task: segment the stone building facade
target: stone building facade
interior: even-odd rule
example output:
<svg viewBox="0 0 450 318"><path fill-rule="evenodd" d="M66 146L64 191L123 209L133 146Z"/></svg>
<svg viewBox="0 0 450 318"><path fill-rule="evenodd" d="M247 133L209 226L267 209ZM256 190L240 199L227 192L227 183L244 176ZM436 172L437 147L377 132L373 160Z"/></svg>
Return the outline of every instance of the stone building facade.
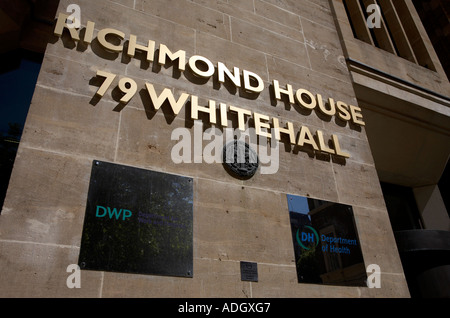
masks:
<svg viewBox="0 0 450 318"><path fill-rule="evenodd" d="M80 9L80 28L71 28L67 9L75 0L61 0L55 18L55 28L46 50L0 219L2 278L2 297L406 297L410 295L380 184L379 173L390 176L381 159L378 173L374 159L367 131L381 129L377 124L369 125L375 113L365 99L374 90L394 92L395 99L408 98L416 92L396 90L350 61L375 59L386 73L397 66L399 76L422 77L420 66L413 66L414 73L374 49L363 48L352 38L343 2L338 0L230 0L218 1L196 0L120 0L76 1ZM69 264L78 264L93 168L95 161L111 163L192 179L192 276L182 277L81 269L81 288L68 288ZM293 195L351 206L364 268L374 263L381 269L381 288L335 284L305 284L298 281L287 195ZM259 169L250 179L233 175L220 161L223 142L213 152L209 127L224 136L227 128L237 131L255 129L257 140L255 149L271 150L270 155L260 152ZM448 158L448 120L448 100L434 96L433 105L423 110L428 97L418 93L415 100L425 115L435 110L441 125L441 145ZM432 56L436 69L428 78L429 89L448 96L448 81L439 68L439 62ZM240 269L241 261L257 263L258 282L243 280ZM445 166L444 158L438 164Z"/></svg>

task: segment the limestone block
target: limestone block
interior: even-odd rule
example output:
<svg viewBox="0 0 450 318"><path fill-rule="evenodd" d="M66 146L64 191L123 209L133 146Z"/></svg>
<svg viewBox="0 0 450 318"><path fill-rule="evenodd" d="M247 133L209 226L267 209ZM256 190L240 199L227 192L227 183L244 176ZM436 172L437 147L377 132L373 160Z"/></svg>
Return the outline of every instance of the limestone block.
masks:
<svg viewBox="0 0 450 318"><path fill-rule="evenodd" d="M370 264L375 264L379 265L382 272L393 273L399 274L404 272L400 261L394 236L392 232L388 214L385 210L379 209L366 208L355 206L353 208L355 215L355 221L357 228L362 251L366 266Z"/></svg>
<svg viewBox="0 0 450 318"><path fill-rule="evenodd" d="M227 3L219 2L218 9L219 10L227 15L262 27L278 34L297 41L304 42L304 39L301 26L297 22L293 26L277 22L283 19L274 15L270 16L266 16L258 14L253 10L253 8L249 11L241 9L236 5L232 2ZM277 7L272 7L275 9Z"/></svg>
<svg viewBox="0 0 450 318"><path fill-rule="evenodd" d="M232 5L248 11L254 11L254 1L250 0L229 0L228 3Z"/></svg>
<svg viewBox="0 0 450 318"><path fill-rule="evenodd" d="M328 286L316 284L306 284L297 282L297 276L295 264L288 266L279 266L272 264L258 264L259 282L252 284L252 296L258 298L272 297L289 298L319 298L323 297L327 298L338 297L359 297L359 287Z"/></svg>
<svg viewBox="0 0 450 318"><path fill-rule="evenodd" d="M240 273L239 262L229 261L222 261L215 259L195 259L194 261L194 273L192 278L183 278L164 276L142 275L135 275L107 272L104 273L104 277L102 293L102 297L118 297L149 298L154 297L161 298L191 298L228 297L232 298L251 297L250 283L240 281Z"/></svg>
<svg viewBox="0 0 450 318"><path fill-rule="evenodd" d="M97 297L100 295L101 277L101 272L88 272L82 271L80 274L80 288L68 288L67 284L67 280L73 272L67 272L68 265L77 263L79 249L74 247L57 245L37 244L33 242L16 242L0 241L1 252L0 263L3 272L0 278L0 282L3 287L0 292L1 297L10 298L42 298Z"/></svg>
<svg viewBox="0 0 450 318"><path fill-rule="evenodd" d="M305 40L312 69L321 73L346 81L350 81L348 69L342 51L337 32L333 29L328 29L319 24L303 19L302 22L305 36Z"/></svg>
<svg viewBox="0 0 450 318"><path fill-rule="evenodd" d="M134 8L134 0L113 0L111 1L125 6L126 6L130 8Z"/></svg>
<svg viewBox="0 0 450 318"><path fill-rule="evenodd" d="M222 38L228 39L230 38L229 25L229 20L225 18L223 14L192 2L191 1L165 0L149 0L151 1L136 0L136 10L139 10L148 14L160 17L176 23L180 25L198 30L202 32L206 32Z"/></svg>
<svg viewBox="0 0 450 318"><path fill-rule="evenodd" d="M307 66L308 64L308 59L305 46L302 42L295 41L255 25L236 18L231 18L232 38L233 42L235 42L262 52L279 57L300 65Z"/></svg>
<svg viewBox="0 0 450 318"><path fill-rule="evenodd" d="M282 24L284 24L294 29L301 30L302 27L298 15L292 13L282 9L278 8L278 7L261 0L257 0L255 3L255 13Z"/></svg>
<svg viewBox="0 0 450 318"><path fill-rule="evenodd" d="M107 160L112 160L114 156L117 136L117 129L119 114L104 107L96 107L90 104L90 98L82 95L37 86L29 112L22 142L25 147L36 147L64 153L68 155L85 155Z"/></svg>
<svg viewBox="0 0 450 318"><path fill-rule="evenodd" d="M197 257L239 261L244 260L259 262L268 262L280 264L290 264L293 257L293 252L287 203L284 196L268 191L263 191L249 187L237 185L232 185L203 180L198 180L196 193L195 212L195 225L194 229L197 247Z"/></svg>
<svg viewBox="0 0 450 318"><path fill-rule="evenodd" d="M333 165L334 175L339 194L340 202L355 206L363 206L375 208L384 208L384 201L378 179L377 173L373 165L362 164L355 162L349 162L345 165Z"/></svg>
<svg viewBox="0 0 450 318"><path fill-rule="evenodd" d="M88 159L21 147L17 157L10 184L8 193L1 216L0 228L1 238L7 240L27 241L41 243L72 245L79 246L80 242L90 177L91 163Z"/></svg>
<svg viewBox="0 0 450 318"><path fill-rule="evenodd" d="M312 1L306 0L268 0L264 2L270 3L288 11L296 14L300 16L313 21L327 27L331 28L335 28L332 15L328 1L322 0L316 0Z"/></svg>

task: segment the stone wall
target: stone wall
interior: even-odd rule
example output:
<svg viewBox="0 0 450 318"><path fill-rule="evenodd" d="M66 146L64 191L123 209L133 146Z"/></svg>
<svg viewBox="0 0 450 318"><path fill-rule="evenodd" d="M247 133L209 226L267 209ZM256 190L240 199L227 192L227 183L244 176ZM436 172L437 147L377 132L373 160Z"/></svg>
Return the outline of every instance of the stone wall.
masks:
<svg viewBox="0 0 450 318"><path fill-rule="evenodd" d="M90 44L73 42L66 30L61 38L54 36L48 46L28 116L5 203L0 218L1 281L3 297L333 297L409 297L409 294L364 127L351 125L275 98L270 92L275 79L283 86L290 84L295 90L301 88L354 105L356 100L329 4L327 0L236 0L218 1L196 0L101 0L95 1L77 1L81 8L81 23L95 22L95 32L112 27L125 33L125 40L133 33L142 45L149 40L164 44L173 51L184 50L187 56L202 55L215 65L219 62L258 74L264 81L265 88L256 98L218 83L212 78L207 81L192 80L187 72L177 72L174 67L147 63L141 58L105 52L95 40ZM66 287L67 265L77 263L91 169L93 159L192 177L194 181L194 278L181 278L93 271L82 271L80 290ZM176 116L165 108L155 112L144 89L146 83L152 83L158 92L167 87L178 97L183 93L198 96L203 106L210 99L280 119L280 123L292 122L296 131L304 124L312 131L321 130L328 139L334 133L339 139L341 148L350 154L350 158L338 158L291 146L284 141L280 143L278 172L274 174L257 174L249 180L240 180L228 174L220 163L174 163L170 154L177 141L171 140L171 133L177 128L195 129L186 107ZM293 194L352 205L365 265L378 264L382 272L381 288L327 286L299 284L297 280L286 195ZM119 104L120 94L110 89L102 98L94 96L100 85L96 76L98 69L131 78L137 83L138 92L126 106ZM258 262L259 281L255 283L241 281L239 261ZM62 0L58 12L64 13L71 0Z"/></svg>

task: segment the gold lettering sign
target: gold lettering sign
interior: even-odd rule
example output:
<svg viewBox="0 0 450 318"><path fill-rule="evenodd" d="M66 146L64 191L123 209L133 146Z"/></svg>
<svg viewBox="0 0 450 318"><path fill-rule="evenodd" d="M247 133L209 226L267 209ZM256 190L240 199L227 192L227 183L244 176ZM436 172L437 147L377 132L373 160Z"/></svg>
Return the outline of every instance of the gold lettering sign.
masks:
<svg viewBox="0 0 450 318"><path fill-rule="evenodd" d="M207 104L199 104L198 96L182 93L177 99L173 94L171 89L165 88L158 94L151 83L144 83L155 110L167 102L176 116L189 100L191 104L191 119L195 120L199 118L200 113L208 114L209 123L223 127L228 127L228 112L234 113L238 119L238 129L244 131L246 119L253 118L256 134L269 138L281 139L282 134L286 136L290 144L302 147L309 146L315 150L345 158L349 158L350 154L341 149L337 135L331 134L330 143L326 142L323 132L318 129L314 136L307 126L301 126L297 132L297 138L293 123L287 121L283 127L279 119L224 103L219 103L219 119L216 114L217 102L210 99ZM186 52L182 50L173 52L166 45L161 43L158 48L157 64L164 65L169 61L181 72L187 71L185 66L189 65L189 71L197 78L208 79L215 75L220 83L224 83L227 79L237 88L241 88L251 94L260 94L264 89L264 83L260 76L253 72L235 67L231 71L223 62L218 62L216 67L208 58L198 55L193 55L187 61ZM283 87L277 79L272 81L273 96L280 102L286 96L290 104L295 104L308 110L316 110L326 116L336 116L339 120L359 126L365 126L360 108L341 101L336 101L330 97L326 99L320 94L315 94L303 88L294 89L292 85L287 84ZM118 53L122 52L129 57L135 57L137 51L144 53L147 62L152 62L156 51L155 42L147 39L147 45L138 44L138 38L130 33L126 53L123 42L127 37L122 31L110 28L104 28L97 32L97 41L103 49L109 52ZM81 33L67 25L68 15L60 13L53 33L61 38L64 29L68 30L70 36L73 41L81 41L89 45L94 39L95 23L88 20L83 38L79 37ZM137 91L137 85L134 80L127 78L122 78L117 85L124 94L120 102L127 104ZM102 97L118 75L99 70L97 76L106 78L97 92L98 96Z"/></svg>

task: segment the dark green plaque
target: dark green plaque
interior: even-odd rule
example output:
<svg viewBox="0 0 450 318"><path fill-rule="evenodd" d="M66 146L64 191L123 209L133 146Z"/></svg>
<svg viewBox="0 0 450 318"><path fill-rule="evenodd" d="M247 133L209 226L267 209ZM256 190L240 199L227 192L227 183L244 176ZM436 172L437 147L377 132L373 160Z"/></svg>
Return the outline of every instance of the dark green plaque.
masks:
<svg viewBox="0 0 450 318"><path fill-rule="evenodd" d="M193 277L193 183L191 178L98 161L93 161L79 259L79 264L82 269L159 275Z"/></svg>

